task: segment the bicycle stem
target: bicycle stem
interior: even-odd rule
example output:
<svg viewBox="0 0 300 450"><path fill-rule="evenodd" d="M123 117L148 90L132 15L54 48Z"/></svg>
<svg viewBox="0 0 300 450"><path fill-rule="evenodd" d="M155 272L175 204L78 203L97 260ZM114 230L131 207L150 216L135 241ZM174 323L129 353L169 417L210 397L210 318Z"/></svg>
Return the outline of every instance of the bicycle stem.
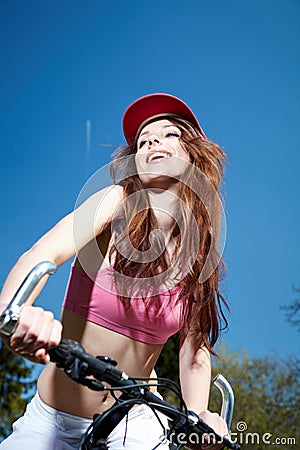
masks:
<svg viewBox="0 0 300 450"><path fill-rule="evenodd" d="M20 309L23 304L27 301L29 297L32 292L44 275L49 274L54 274L57 268L54 263L48 261L44 261L36 265L26 277L17 291L13 298L0 317L0 333L1 333L9 337L13 334L19 319L20 315Z"/></svg>

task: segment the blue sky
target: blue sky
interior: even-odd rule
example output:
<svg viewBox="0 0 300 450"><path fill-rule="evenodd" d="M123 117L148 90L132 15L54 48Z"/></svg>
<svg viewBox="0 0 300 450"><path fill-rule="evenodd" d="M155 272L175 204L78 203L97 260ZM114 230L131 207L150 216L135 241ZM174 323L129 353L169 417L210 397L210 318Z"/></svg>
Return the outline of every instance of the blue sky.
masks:
<svg viewBox="0 0 300 450"><path fill-rule="evenodd" d="M223 286L231 311L229 332L222 337L234 349L248 349L250 355L260 356L275 352L281 355L298 352L297 333L286 321L280 305L290 303L297 297L292 286L300 286L299 253L300 208L299 93L300 3L296 0L203 0L127 1L73 0L33 1L3 0L0 4L0 38L1 60L0 83L1 213L1 284L20 254L26 250L47 230L74 207L78 195L85 182L96 170L109 162L112 150L122 142L121 116L128 104L139 96L154 92L166 92L179 96L191 106L209 138L219 143L229 156L224 186L224 195L227 207L227 239L224 257L227 265L227 276ZM58 315L69 270L68 262L49 281L38 302ZM87 150L87 121L91 124L89 154Z"/></svg>

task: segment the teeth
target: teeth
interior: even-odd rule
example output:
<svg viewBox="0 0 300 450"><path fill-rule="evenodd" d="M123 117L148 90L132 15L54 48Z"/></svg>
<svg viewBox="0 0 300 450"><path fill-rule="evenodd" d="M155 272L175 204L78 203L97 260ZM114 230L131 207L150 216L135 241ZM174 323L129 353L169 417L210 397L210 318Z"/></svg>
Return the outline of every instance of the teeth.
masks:
<svg viewBox="0 0 300 450"><path fill-rule="evenodd" d="M165 159L170 158L171 155L169 153L161 152L157 151L159 152L152 153L148 158L148 162L150 162L155 158L160 157L167 158Z"/></svg>

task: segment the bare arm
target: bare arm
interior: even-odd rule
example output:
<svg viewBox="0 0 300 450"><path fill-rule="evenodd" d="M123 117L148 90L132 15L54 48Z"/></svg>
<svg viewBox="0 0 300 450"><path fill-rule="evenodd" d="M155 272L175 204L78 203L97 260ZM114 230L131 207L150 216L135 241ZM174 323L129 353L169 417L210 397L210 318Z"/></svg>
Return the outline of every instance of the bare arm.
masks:
<svg viewBox="0 0 300 450"><path fill-rule="evenodd" d="M9 274L3 287L0 299L0 313L4 310L25 277L36 264L42 261L48 260L59 266L69 259L89 242L98 235L111 220L123 197L123 189L119 186L111 186L95 194L88 199L77 209L63 218L25 253L19 259ZM30 357L29 359L44 363L48 362L47 350L55 346L59 343L61 335L61 324L53 318L53 314L31 306L46 282L46 275L38 285L25 306L22 309L19 323L10 341L11 347L19 353Z"/></svg>
<svg viewBox="0 0 300 450"><path fill-rule="evenodd" d="M48 260L54 263L59 267L69 259L96 236L101 233L106 224L110 221L122 198L122 188L119 186L111 186L93 195L76 210L66 216L44 235L26 252L21 256L9 274L3 287L0 299L0 313L4 309L11 299L25 277L36 264L42 261ZM27 303L32 304L46 281L45 276Z"/></svg>
<svg viewBox="0 0 300 450"><path fill-rule="evenodd" d="M182 393L188 408L198 413L207 410L209 397L211 377L211 365L210 356L208 350L204 348L200 348L195 355L191 340L188 336L181 347L179 358L180 377Z"/></svg>
<svg viewBox="0 0 300 450"><path fill-rule="evenodd" d="M190 337L187 337L184 342L181 348L179 358L181 388L183 396L189 410L196 412L203 420L215 430L218 434L223 435L227 434L227 427L225 421L216 413L211 413L208 409L208 405L211 380L211 366L210 355L207 349L202 347L195 354ZM204 448L208 450L217 450L222 448L222 445L207 442L203 447L201 446L198 448Z"/></svg>

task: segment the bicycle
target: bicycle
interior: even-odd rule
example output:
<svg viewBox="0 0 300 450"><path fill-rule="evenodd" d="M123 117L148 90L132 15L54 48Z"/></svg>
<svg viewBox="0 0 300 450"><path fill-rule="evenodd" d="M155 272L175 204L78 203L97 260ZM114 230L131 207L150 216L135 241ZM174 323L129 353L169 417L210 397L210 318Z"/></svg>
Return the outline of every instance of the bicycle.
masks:
<svg viewBox="0 0 300 450"><path fill-rule="evenodd" d="M152 379L130 377L124 372L117 368L117 362L107 356L92 356L76 341L62 339L61 343L54 349L49 352L51 361L64 371L71 379L96 391L110 391L115 399L115 403L107 410L100 414L95 414L91 424L82 437L79 450L107 450L107 438L111 432L135 404L145 404L153 410L161 424L157 411L164 414L169 420L170 426L168 430L163 429L162 440L166 439L174 445L177 450L182 449L185 444L194 449L201 444L205 435L216 440L229 449L239 450L240 446L234 443L227 437L221 437L195 413L187 409L180 392L180 388L169 379ZM25 279L10 303L0 317L0 332L8 337L12 335L19 319L20 309L40 280L44 275L55 273L56 267L53 263L43 262L35 266ZM221 415L227 423L228 430L230 430L234 401L233 392L230 385L222 375L218 375L213 382L222 393L222 402ZM180 400L179 409L150 392L150 386L161 387L172 390ZM117 397L115 391L122 392L121 396ZM160 441L153 450L160 447ZM107 382L109 386L102 384Z"/></svg>

